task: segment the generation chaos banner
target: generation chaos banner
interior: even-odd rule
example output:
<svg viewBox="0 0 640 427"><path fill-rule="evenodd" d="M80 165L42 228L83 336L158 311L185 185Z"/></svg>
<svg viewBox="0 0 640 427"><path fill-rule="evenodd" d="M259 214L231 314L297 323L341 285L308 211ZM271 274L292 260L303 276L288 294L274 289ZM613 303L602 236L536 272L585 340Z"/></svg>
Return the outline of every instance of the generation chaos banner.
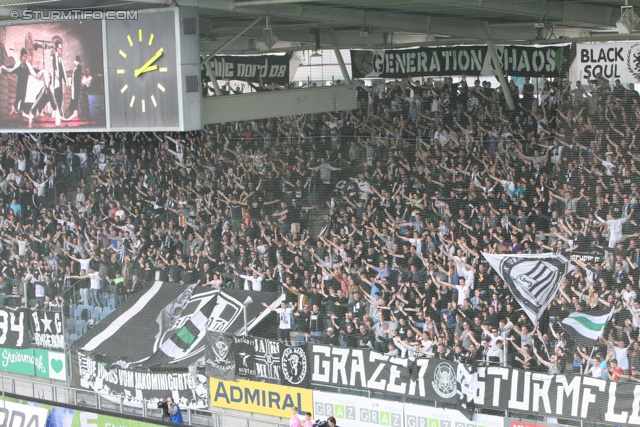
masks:
<svg viewBox="0 0 640 427"><path fill-rule="evenodd" d="M445 76L466 74L475 76L486 75L493 75L495 70L501 67L490 58L487 46L453 46L447 47L422 48L401 50L351 50L352 72L353 78L402 78L412 76ZM514 46L495 46L504 72L508 76L553 77L563 75L569 68L573 54L568 44L540 47Z"/></svg>

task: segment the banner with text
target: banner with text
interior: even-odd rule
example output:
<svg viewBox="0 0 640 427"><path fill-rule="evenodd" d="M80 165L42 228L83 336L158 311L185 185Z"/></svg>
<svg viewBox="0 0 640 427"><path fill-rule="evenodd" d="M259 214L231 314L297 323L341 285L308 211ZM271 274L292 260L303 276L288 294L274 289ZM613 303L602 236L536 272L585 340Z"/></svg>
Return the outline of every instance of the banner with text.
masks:
<svg viewBox="0 0 640 427"><path fill-rule="evenodd" d="M577 58L577 73L576 80L584 84L591 80L595 79L600 75L610 82L619 78L622 84L635 83L640 82L640 42L608 42L606 43L581 43L577 44L577 50L576 54Z"/></svg>
<svg viewBox="0 0 640 427"><path fill-rule="evenodd" d="M4 372L20 374L30 376L36 376L42 378L63 381L67 381L67 374L65 353L36 349L22 349L0 348L0 371Z"/></svg>
<svg viewBox="0 0 640 427"><path fill-rule="evenodd" d="M33 353L33 349L29 349L0 348L0 371L4 372L22 374L22 375L35 376L35 369L43 369L40 363L36 366L36 360Z"/></svg>
<svg viewBox="0 0 640 427"><path fill-rule="evenodd" d="M9 348L30 348L30 343L28 337L28 314L22 309L16 311L0 308L0 347Z"/></svg>
<svg viewBox="0 0 640 427"><path fill-rule="evenodd" d="M238 80L258 83L262 80L263 83L268 84L273 83L281 85L289 84L289 73L290 55L238 56L217 56L210 59L210 64L217 80Z"/></svg>
<svg viewBox="0 0 640 427"><path fill-rule="evenodd" d="M64 334L62 322L62 313L58 312L44 311L32 311L29 325L29 329L32 340L32 346L42 348L64 350L65 346Z"/></svg>
<svg viewBox="0 0 640 427"><path fill-rule="evenodd" d="M306 346L290 347L284 345L277 341L262 338L247 336L236 336L208 331L205 357L205 368L207 376L228 380L234 379L238 376L250 379L260 379L277 381L282 384L299 387L308 387L308 366Z"/></svg>
<svg viewBox="0 0 640 427"><path fill-rule="evenodd" d="M603 262L604 258L604 251L572 251L570 255L570 259L575 261L576 260L582 261L582 262L586 263L590 262L594 264Z"/></svg>
<svg viewBox="0 0 640 427"><path fill-rule="evenodd" d="M167 396L172 396L181 408L203 408L208 406L207 395L207 381L205 376L194 372L172 370L168 372L149 372L128 370L114 364L110 365L78 352L77 356L78 370L82 387L91 389L100 394L106 399L117 402L123 397L123 405L141 407L143 401L147 401L148 408L156 408L157 403Z"/></svg>
<svg viewBox="0 0 640 427"><path fill-rule="evenodd" d="M312 413L315 419L325 419L330 416L335 417L338 425L347 425L351 427L404 427L403 408L403 402L367 398L365 397L331 393L319 391L313 391L313 400L314 404ZM423 414L425 408L423 405ZM434 424L427 424L430 426Z"/></svg>
<svg viewBox="0 0 640 427"><path fill-rule="evenodd" d="M210 378L210 397L211 406L217 408L227 408L240 411L257 413L286 418L291 418L291 408L298 407L301 414L313 411L313 399L311 390L301 388L277 385L246 380L232 381L219 380L215 378Z"/></svg>
<svg viewBox="0 0 640 427"><path fill-rule="evenodd" d="M640 384L630 383L619 383L589 377L565 375L553 375L496 367L478 369L477 395L475 401L476 407L530 413L544 412L550 417L594 420L599 417L605 422L618 424L640 424ZM319 345L313 345L309 352L312 385L324 385L377 391L392 395L452 403L452 399L457 398L458 382L456 377L457 363L439 359L411 359L384 356L369 350L342 348Z"/></svg>
<svg viewBox="0 0 640 427"><path fill-rule="evenodd" d="M500 65L495 63L488 54L488 46L452 46L452 47L422 48L402 50L351 50L352 78L402 78L412 76L445 76L466 74L476 76L494 74L494 70L500 70ZM552 77L563 75L571 64L573 52L568 44L542 47L506 46L495 46L502 65L504 73L510 76Z"/></svg>

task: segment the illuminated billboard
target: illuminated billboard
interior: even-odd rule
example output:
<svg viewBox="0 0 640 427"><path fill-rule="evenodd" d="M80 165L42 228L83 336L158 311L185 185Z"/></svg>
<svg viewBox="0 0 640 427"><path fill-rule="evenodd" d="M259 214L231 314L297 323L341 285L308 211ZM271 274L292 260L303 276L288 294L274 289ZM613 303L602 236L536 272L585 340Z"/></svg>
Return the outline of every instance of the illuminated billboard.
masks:
<svg viewBox="0 0 640 427"><path fill-rule="evenodd" d="M40 128L50 130L54 128L106 127L102 27L101 21L67 21L63 22L0 27L0 127L10 129Z"/></svg>
<svg viewBox="0 0 640 427"><path fill-rule="evenodd" d="M73 20L0 26L0 133L27 130L31 132L116 131L143 131L156 130L177 131L202 129L202 119L200 84L200 64L198 34L198 7L170 7L143 11L125 16L125 19Z"/></svg>

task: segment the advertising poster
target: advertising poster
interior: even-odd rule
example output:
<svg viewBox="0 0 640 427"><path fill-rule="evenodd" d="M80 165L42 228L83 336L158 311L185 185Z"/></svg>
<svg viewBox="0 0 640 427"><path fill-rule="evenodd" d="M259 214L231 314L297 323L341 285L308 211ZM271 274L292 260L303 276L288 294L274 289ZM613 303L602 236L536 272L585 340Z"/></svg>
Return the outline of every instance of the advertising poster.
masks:
<svg viewBox="0 0 640 427"><path fill-rule="evenodd" d="M0 348L0 372L15 373L30 376L35 376L47 379L66 381L67 377L66 359L64 353L37 349L22 349Z"/></svg>
<svg viewBox="0 0 640 427"><path fill-rule="evenodd" d="M42 365L36 360L33 353L33 349L22 349L0 348L0 371L4 372L21 374L31 376L35 376L35 369L43 369Z"/></svg>
<svg viewBox="0 0 640 427"><path fill-rule="evenodd" d="M37 349L33 349L35 361L38 361L38 368L34 371L37 377L62 381L67 381L67 370L65 353Z"/></svg>
<svg viewBox="0 0 640 427"><path fill-rule="evenodd" d="M405 427L426 427L430 426L447 427L504 427L504 422L502 417L494 416L483 414L473 414L473 418L471 421L460 412L452 409L443 409L411 404L404 404L404 411Z"/></svg>
<svg viewBox="0 0 640 427"><path fill-rule="evenodd" d="M244 380L236 381L227 381L210 378L210 403L212 407L223 408L287 418L291 418L291 408L298 407L300 414L313 411L312 390Z"/></svg>
<svg viewBox="0 0 640 427"><path fill-rule="evenodd" d="M326 419L330 416L335 417L338 425L347 425L353 427L378 427L382 426L393 427L404 427L403 408L403 403L391 401L317 391L313 391L314 407L313 415L314 419Z"/></svg>
<svg viewBox="0 0 640 427"><path fill-rule="evenodd" d="M25 404L13 402L7 400L1 401L0 399L0 425L5 426L12 426L45 427L47 424L48 410L31 404Z"/></svg>
<svg viewBox="0 0 640 427"><path fill-rule="evenodd" d="M157 423L123 418L112 415L101 414L64 407L56 406L10 397L5 397L4 401L0 398L0 425L4 426L19 427L114 427L150 427L157 426Z"/></svg>

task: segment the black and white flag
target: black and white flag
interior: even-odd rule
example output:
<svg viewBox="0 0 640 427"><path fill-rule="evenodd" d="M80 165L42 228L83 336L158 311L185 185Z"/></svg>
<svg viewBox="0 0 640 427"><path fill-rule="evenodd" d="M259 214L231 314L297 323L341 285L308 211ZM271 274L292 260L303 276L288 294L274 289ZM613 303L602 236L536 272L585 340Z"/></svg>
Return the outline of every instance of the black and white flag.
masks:
<svg viewBox="0 0 640 427"><path fill-rule="evenodd" d="M457 366L456 381L457 379L459 401L457 407L458 410L470 420L472 420L475 409L475 399L478 393L478 375L475 365L468 365L460 363Z"/></svg>
<svg viewBox="0 0 640 427"><path fill-rule="evenodd" d="M205 361L205 371L207 376L225 380L234 380L236 376L236 368L235 355L237 351L233 335L219 332L209 331L206 336Z"/></svg>
<svg viewBox="0 0 640 427"><path fill-rule="evenodd" d="M554 298L565 275L573 270L573 266L568 259L560 255L548 253L544 254L520 254L498 255L483 253L485 258L493 268L507 284L513 295L530 319L534 325Z"/></svg>

